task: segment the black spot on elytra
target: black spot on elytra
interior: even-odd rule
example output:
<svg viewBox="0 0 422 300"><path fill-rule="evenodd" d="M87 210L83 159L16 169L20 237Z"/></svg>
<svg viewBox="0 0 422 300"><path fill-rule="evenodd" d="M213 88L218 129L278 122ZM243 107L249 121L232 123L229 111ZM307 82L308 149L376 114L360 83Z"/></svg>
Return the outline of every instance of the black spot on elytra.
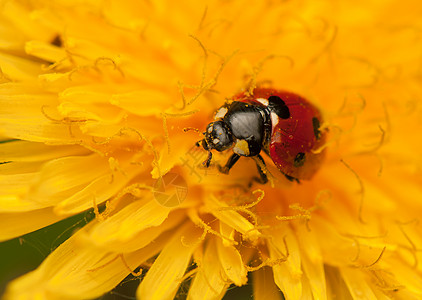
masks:
<svg viewBox="0 0 422 300"><path fill-rule="evenodd" d="M303 166L306 158L305 155L305 153L301 152L299 152L296 156L294 160L294 165L295 167L299 167Z"/></svg>
<svg viewBox="0 0 422 300"><path fill-rule="evenodd" d="M290 112L288 107L285 103L279 96L275 96L273 95L268 98L269 103L268 107L277 114L277 116L283 119L288 119L290 116Z"/></svg>
<svg viewBox="0 0 422 300"><path fill-rule="evenodd" d="M320 120L319 122L318 118L314 117L313 116L312 121L314 134L317 140L319 140L321 138L320 125Z"/></svg>
<svg viewBox="0 0 422 300"><path fill-rule="evenodd" d="M60 35L56 35L54 39L50 42L52 46L53 45L59 47L63 46L62 45L62 41Z"/></svg>

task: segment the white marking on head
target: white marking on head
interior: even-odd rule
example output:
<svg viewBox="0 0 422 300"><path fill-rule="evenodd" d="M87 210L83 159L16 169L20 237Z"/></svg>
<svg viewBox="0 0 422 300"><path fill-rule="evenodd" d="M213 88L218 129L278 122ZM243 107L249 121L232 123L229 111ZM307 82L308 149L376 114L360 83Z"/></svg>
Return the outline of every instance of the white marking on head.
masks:
<svg viewBox="0 0 422 300"><path fill-rule="evenodd" d="M207 133L212 133L213 130L213 126L210 126L207 131L209 132Z"/></svg>
<svg viewBox="0 0 422 300"><path fill-rule="evenodd" d="M221 141L220 140L216 138L216 139L213 140L214 145L215 144L217 144Z"/></svg>
<svg viewBox="0 0 422 300"><path fill-rule="evenodd" d="M279 122L279 118L277 114L273 112L271 112L270 116L271 116L272 129L273 131L275 127L275 125L276 127Z"/></svg>
<svg viewBox="0 0 422 300"><path fill-rule="evenodd" d="M224 117L228 111L227 107L221 107L216 113L214 117L215 120L219 119Z"/></svg>
<svg viewBox="0 0 422 300"><path fill-rule="evenodd" d="M268 106L269 105L269 101L267 99L263 98L257 98L256 100L265 106Z"/></svg>

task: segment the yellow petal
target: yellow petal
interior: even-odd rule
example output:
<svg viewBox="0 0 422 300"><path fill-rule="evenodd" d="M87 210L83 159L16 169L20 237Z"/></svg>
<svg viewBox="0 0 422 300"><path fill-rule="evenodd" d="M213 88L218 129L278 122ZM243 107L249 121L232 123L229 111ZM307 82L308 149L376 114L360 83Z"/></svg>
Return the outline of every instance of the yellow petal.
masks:
<svg viewBox="0 0 422 300"><path fill-rule="evenodd" d="M76 144L78 140L70 129L71 124L65 122L53 121L43 112L43 108L57 105L57 98L55 95L41 91L38 87L21 83L5 83L0 86L0 113L2 117L0 120L0 134L8 137L31 141L47 143Z"/></svg>
<svg viewBox="0 0 422 300"><path fill-rule="evenodd" d="M86 85L86 78L82 78L77 76L73 76L74 72L70 71L68 72L58 73L50 72L52 73L41 74L38 78L40 83L48 89L53 91L57 91L57 92L66 90L71 84L73 85L75 84L84 82Z"/></svg>
<svg viewBox="0 0 422 300"><path fill-rule="evenodd" d="M59 61L66 57L66 53L64 49L58 47L53 45L51 45L51 43L44 42L37 40L33 40L35 41L30 41L25 44L25 50L27 54L43 59L50 62L54 62Z"/></svg>
<svg viewBox="0 0 422 300"><path fill-rule="evenodd" d="M419 276L415 276L414 272L414 268L407 265L403 264L401 260L393 260L391 272L393 272L394 276L399 280L400 284L404 286L406 290L410 292L414 295L418 295L421 299L422 295L422 278Z"/></svg>
<svg viewBox="0 0 422 300"><path fill-rule="evenodd" d="M65 156L82 155L90 153L88 150L78 145L72 145L52 146L46 145L43 143L37 143L25 141L19 141L18 140L0 144L0 161L24 161L28 162L33 161L43 161Z"/></svg>
<svg viewBox="0 0 422 300"><path fill-rule="evenodd" d="M41 73L41 68L39 63L27 59L21 58L16 56L3 53L0 53L0 61L2 62L1 67L2 72L11 78L18 81L22 81L29 80Z"/></svg>
<svg viewBox="0 0 422 300"><path fill-rule="evenodd" d="M113 242L119 243L120 242L125 242L133 238L134 235L147 228L158 226L166 219L170 211L171 210L160 205L153 199L149 198L148 200L139 200L129 204L114 215L97 225L90 235L95 242L95 243L102 244Z"/></svg>
<svg viewBox="0 0 422 300"><path fill-rule="evenodd" d="M296 235L288 225L283 224L279 227L276 227L269 231L271 236L270 242L279 257L283 257L284 253L285 255L288 250L288 256L285 265L287 265L291 272L293 277L299 278L302 276L301 261L301 255Z"/></svg>
<svg viewBox="0 0 422 300"><path fill-rule="evenodd" d="M146 247L135 252L124 254L124 263L118 253L110 252L93 247L89 243L78 243L80 231L60 246L51 254L47 258L38 269L14 281L9 285L4 298L9 300L22 299L68 299L95 298L100 296L113 288L131 272L125 264L125 263L132 269L158 253L169 238L169 236L164 235Z"/></svg>
<svg viewBox="0 0 422 300"><path fill-rule="evenodd" d="M191 167L194 168L193 164L187 156L190 147L195 147L194 143L185 145L186 137L182 135L177 135L169 137L169 146L162 149L159 154L160 156L159 161L158 161L161 172L165 173L172 169L174 166L183 162L183 166ZM151 173L154 178L158 178L159 171L156 166ZM201 182L201 179L197 177L194 177L195 183ZM192 169L189 175L191 175L196 171ZM186 175L186 179L188 179L188 175Z"/></svg>
<svg viewBox="0 0 422 300"><path fill-rule="evenodd" d="M238 212L234 210L226 209L228 206L218 200L218 199L211 195L207 200L207 205L209 206L210 212L222 222L230 226L236 230L244 235L244 238L252 240L256 240L261 234L257 229L255 229L254 225L244 217Z"/></svg>
<svg viewBox="0 0 422 300"><path fill-rule="evenodd" d="M222 239L222 242L224 246L229 246L234 244L234 239L235 231L233 228L222 222L219 222L220 228L220 234L226 238Z"/></svg>
<svg viewBox="0 0 422 300"><path fill-rule="evenodd" d="M29 186L37 177L38 173L17 174L0 175L0 212L11 212L22 211L20 212L42 208L48 206L37 202L27 200L24 197L28 190ZM2 169L0 166L0 170Z"/></svg>
<svg viewBox="0 0 422 300"><path fill-rule="evenodd" d="M301 300L315 299L319 299L313 297L313 293L309 282L307 277L306 276L302 276L302 291Z"/></svg>
<svg viewBox="0 0 422 300"><path fill-rule="evenodd" d="M319 243L315 234L315 231L309 230L304 224L297 226L296 232L300 246L301 254L301 261L302 267L305 273L310 285L314 299L327 299L326 289L326 285L323 261L321 252L319 247Z"/></svg>
<svg viewBox="0 0 422 300"><path fill-rule="evenodd" d="M235 247L231 245L224 245L221 239L216 240L216 244L218 255L218 259L220 260L221 266L225 273L228 279L232 281L235 285L240 286L246 284L247 280L247 271L244 265L241 255Z"/></svg>
<svg viewBox="0 0 422 300"><path fill-rule="evenodd" d="M363 299L376 299L376 298L371 288L368 283L367 279L361 271L357 269L353 269L345 267L340 270L344 280L354 300Z"/></svg>
<svg viewBox="0 0 422 300"><path fill-rule="evenodd" d="M282 264L273 266L274 280L277 285L282 291L285 296L285 300L292 300L301 299L302 295L302 282L301 278L293 277L292 274L288 268L284 263L280 263Z"/></svg>
<svg viewBox="0 0 422 300"><path fill-rule="evenodd" d="M79 146L49 146L39 143L20 141L13 141L0 144L0 160L10 159L13 162L5 163L0 165L0 201L0 211L26 211L43 208L49 205L36 199L31 201L27 195L32 184L38 180L40 176L40 169L42 169L42 161L68 155L77 154L82 155L88 152Z"/></svg>
<svg viewBox="0 0 422 300"><path fill-rule="evenodd" d="M326 263L333 265L341 265L345 263L350 263L350 259L356 256L357 251L353 241L354 240L348 239L340 234L337 230L338 230L331 222L323 218L313 218L312 221L312 228L316 227L318 231L318 236L323 236L325 241L319 244L321 251Z"/></svg>
<svg viewBox="0 0 422 300"><path fill-rule="evenodd" d="M127 74L149 85L156 86L161 86L163 90L170 85L175 86L179 78L174 69L170 68L170 65L165 61L159 59L152 62L149 57L158 55L155 53L145 53L145 56L140 56L138 52L137 56L121 56L121 63L124 74Z"/></svg>
<svg viewBox="0 0 422 300"><path fill-rule="evenodd" d="M117 106L127 110L138 115L143 116L154 115L159 115L164 112L168 109L174 104L175 100L170 97L168 93L163 92L155 90L140 90L142 91L131 92L131 93L115 95L111 98L110 103ZM154 105L150 104L154 103Z"/></svg>
<svg viewBox="0 0 422 300"><path fill-rule="evenodd" d="M107 46L102 43L95 43L94 36L90 39L84 37L76 36L72 36L68 34L66 38L66 43L67 49L73 53L83 53L82 60L78 57L72 57L78 59L81 64L87 60L91 62L95 62L100 57L105 57L109 58L114 61L118 60L118 56L112 48ZM95 19L91 19L92 23L95 22ZM88 28L87 24L83 24Z"/></svg>
<svg viewBox="0 0 422 300"><path fill-rule="evenodd" d="M334 299L343 300L348 300L352 299L352 297L346 285L338 268L330 266L326 265L328 266L325 266L325 270L327 285L327 292L330 297Z"/></svg>
<svg viewBox="0 0 422 300"><path fill-rule="evenodd" d="M387 291L387 293L384 293L382 290L378 289L374 289L373 292L377 300L390 300L395 296L391 297L390 295L394 295L397 294L396 299L416 300L419 298L417 297L416 297L413 295L412 295L409 293L406 295L401 294L394 291L392 292Z"/></svg>
<svg viewBox="0 0 422 300"><path fill-rule="evenodd" d="M160 300L173 299L175 295L190 261L193 252L198 245L199 240L198 240L201 235L201 231L191 223L188 222L175 232L165 247L157 258L141 283L137 291L137 298L148 300Z"/></svg>
<svg viewBox="0 0 422 300"><path fill-rule="evenodd" d="M63 196L64 199L59 202L55 207L55 211L60 214L71 214L78 213L92 207L95 199L96 204L99 204L111 198L126 186L129 181L133 178L135 172L133 169L124 174L115 173L113 177L109 174L101 176L95 179L84 187L80 186L78 190L67 198Z"/></svg>
<svg viewBox="0 0 422 300"><path fill-rule="evenodd" d="M0 241L2 241L17 237L36 230L45 227L58 221L66 217L64 216L60 216L54 213L53 209L50 207L46 208L24 212L14 212L0 213L0 225L2 229L0 232Z"/></svg>
<svg viewBox="0 0 422 300"><path fill-rule="evenodd" d="M107 159L95 154L87 156L80 156L59 158L48 162L43 166L38 179L34 184L30 192L27 197L35 202L54 204L60 200L69 196L80 190L82 185L85 185L96 178L108 173L111 180L111 171L109 167Z"/></svg>
<svg viewBox="0 0 422 300"><path fill-rule="evenodd" d="M274 281L274 277L272 268L268 267L263 267L254 272L253 273L253 284L254 300L280 300L284 299L278 287Z"/></svg>
<svg viewBox="0 0 422 300"><path fill-rule="evenodd" d="M11 2L6 2L2 4L2 12L3 16L10 20L13 24L16 27L30 39L39 39L47 41L51 39L54 33L39 22L31 18L31 6L23 4L13 1Z"/></svg>
<svg viewBox="0 0 422 300"><path fill-rule="evenodd" d="M229 284L223 274L225 273L223 268L219 261L216 257L218 257L217 248L215 239L211 239L206 248L202 262L198 268L200 269L195 276L191 285L187 299L195 300L218 299L222 298Z"/></svg>
<svg viewBox="0 0 422 300"><path fill-rule="evenodd" d="M17 50L17 49L21 50L25 42L25 38L24 34L17 29L13 25L10 21L5 18L1 18L0 23L0 47L1 49L10 50Z"/></svg>
<svg viewBox="0 0 422 300"><path fill-rule="evenodd" d="M288 226L282 226L271 230L271 238L269 246L270 254L270 258L274 260L280 259L287 260L276 264L273 266L274 280L285 296L286 300L299 300L302 296L302 276L300 256L299 250L296 238L294 234ZM286 240L287 249L283 241ZM286 259L286 250L289 254Z"/></svg>
<svg viewBox="0 0 422 300"><path fill-rule="evenodd" d="M104 9L104 12L109 20L116 23L120 27L124 27L135 31L140 30L146 26L147 21L145 17L152 12L152 3L139 2L127 1L118 3L114 1L109 1L109 2L102 4L108 9Z"/></svg>
<svg viewBox="0 0 422 300"><path fill-rule="evenodd" d="M113 92L113 88L105 87L101 85L95 84L91 84L82 86L69 87L62 91L59 96L62 101L67 101L76 104L88 105L91 104L105 104L109 103ZM121 89L122 87L115 86L116 89Z"/></svg>
<svg viewBox="0 0 422 300"><path fill-rule="evenodd" d="M0 171L3 175L0 175L0 212L23 212L43 208L50 205L28 200L26 197L31 184L38 178L39 174L38 170L41 168L41 163L37 162L9 162L0 164Z"/></svg>
<svg viewBox="0 0 422 300"><path fill-rule="evenodd" d="M184 210L177 210L171 213L170 213L167 219L163 221L163 223L157 226L146 228L142 230L138 230L136 227L132 230L136 232L130 239L123 241L118 239L118 236L114 238L106 239L100 243L97 239L93 239L90 233L83 237L84 240L94 243L101 248L108 249L109 251L120 252L125 253L135 251L146 246L151 243L155 243L155 239L159 236L164 232L176 228L186 217ZM97 234L96 227L94 227L93 232ZM171 234L170 232L167 234Z"/></svg>

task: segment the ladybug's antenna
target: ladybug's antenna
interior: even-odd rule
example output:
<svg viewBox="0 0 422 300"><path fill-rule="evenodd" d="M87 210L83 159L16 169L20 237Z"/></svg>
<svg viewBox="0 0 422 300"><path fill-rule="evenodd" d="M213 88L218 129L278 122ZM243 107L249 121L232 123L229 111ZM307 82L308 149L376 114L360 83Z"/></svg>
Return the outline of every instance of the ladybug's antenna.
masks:
<svg viewBox="0 0 422 300"><path fill-rule="evenodd" d="M184 132L193 131L197 132L198 133L199 133L199 129L192 127L187 127L183 129Z"/></svg>

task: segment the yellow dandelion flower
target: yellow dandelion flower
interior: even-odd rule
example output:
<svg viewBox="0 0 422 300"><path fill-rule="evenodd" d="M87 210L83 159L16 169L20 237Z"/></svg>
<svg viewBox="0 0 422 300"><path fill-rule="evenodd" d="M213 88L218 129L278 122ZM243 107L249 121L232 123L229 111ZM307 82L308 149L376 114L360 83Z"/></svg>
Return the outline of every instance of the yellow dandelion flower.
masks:
<svg viewBox="0 0 422 300"><path fill-rule="evenodd" d="M419 221L422 210L421 65L421 4L416 1L220 1L130 1L0 0L0 228L0 239L4 241L26 234L87 210L95 211L95 218L54 250L37 269L9 283L4 299L86 299L99 297L111 290L130 274L139 278L137 299L172 299L176 296L192 299L221 299L232 286L252 285L254 299L422 299L422 235ZM234 95L262 86L291 91L304 96L321 109L325 119L320 128L329 132L325 144L314 152L325 151L325 160L312 180L288 181L266 156L268 185L250 184L258 174L253 159L241 158L228 175L219 173L217 165L224 164L232 150L215 153L209 168L202 166L208 152L195 146L216 110Z"/></svg>

